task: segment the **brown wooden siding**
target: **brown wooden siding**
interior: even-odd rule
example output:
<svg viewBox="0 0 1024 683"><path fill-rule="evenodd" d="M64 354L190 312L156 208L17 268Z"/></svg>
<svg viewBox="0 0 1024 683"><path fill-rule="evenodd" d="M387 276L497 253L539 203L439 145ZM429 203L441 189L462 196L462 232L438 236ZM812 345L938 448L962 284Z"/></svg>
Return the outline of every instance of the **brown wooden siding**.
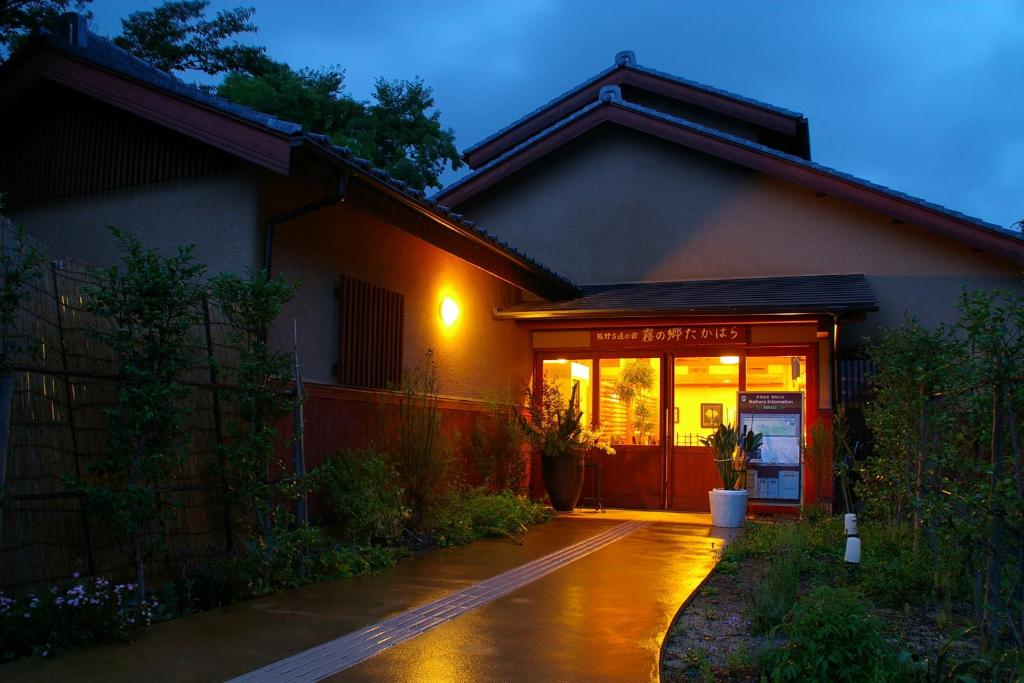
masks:
<svg viewBox="0 0 1024 683"><path fill-rule="evenodd" d="M5 112L1 119L0 192L7 194L7 204L12 206L163 181L227 172L233 166L227 155L199 142L85 96L55 85L38 85L38 97L27 98L31 106Z"/></svg>

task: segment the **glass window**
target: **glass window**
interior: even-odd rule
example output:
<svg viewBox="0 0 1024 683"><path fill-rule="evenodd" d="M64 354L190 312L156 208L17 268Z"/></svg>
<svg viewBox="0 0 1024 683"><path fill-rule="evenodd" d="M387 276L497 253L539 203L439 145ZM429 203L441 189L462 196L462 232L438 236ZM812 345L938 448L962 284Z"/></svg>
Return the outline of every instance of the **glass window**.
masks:
<svg viewBox="0 0 1024 683"><path fill-rule="evenodd" d="M660 386L660 359L653 358L600 359L600 421L602 434L613 444L659 445L660 441L661 425Z"/></svg>
<svg viewBox="0 0 1024 683"><path fill-rule="evenodd" d="M579 408L582 413L582 423L589 427L591 423L592 401L592 377L593 361L589 359L570 360L566 359L543 360L542 365L544 376L559 389L564 404L568 405L574 385L577 388Z"/></svg>
<svg viewBox="0 0 1024 683"><path fill-rule="evenodd" d="M673 394L674 446L700 446L699 437L709 435L723 422L735 425L739 382L739 357L732 355L723 356L679 358L674 359Z"/></svg>
<svg viewBox="0 0 1024 683"><path fill-rule="evenodd" d="M751 391L806 391L806 356L748 356L746 364L746 390Z"/></svg>

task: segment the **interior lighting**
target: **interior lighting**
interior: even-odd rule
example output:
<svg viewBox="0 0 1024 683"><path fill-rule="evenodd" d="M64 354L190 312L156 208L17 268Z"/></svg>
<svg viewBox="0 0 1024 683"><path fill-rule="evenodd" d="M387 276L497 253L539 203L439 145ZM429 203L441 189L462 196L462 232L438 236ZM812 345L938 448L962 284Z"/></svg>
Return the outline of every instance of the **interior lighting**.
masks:
<svg viewBox="0 0 1024 683"><path fill-rule="evenodd" d="M445 327L452 327L460 316L460 308L458 304L452 297L445 296L441 302L439 311L441 319Z"/></svg>
<svg viewBox="0 0 1024 683"><path fill-rule="evenodd" d="M740 361L740 357L735 355L727 355L719 357L720 364L727 365L737 365Z"/></svg>
<svg viewBox="0 0 1024 683"><path fill-rule="evenodd" d="M590 381L590 368L580 363L572 362L570 368L570 376L574 379L578 379L584 381Z"/></svg>

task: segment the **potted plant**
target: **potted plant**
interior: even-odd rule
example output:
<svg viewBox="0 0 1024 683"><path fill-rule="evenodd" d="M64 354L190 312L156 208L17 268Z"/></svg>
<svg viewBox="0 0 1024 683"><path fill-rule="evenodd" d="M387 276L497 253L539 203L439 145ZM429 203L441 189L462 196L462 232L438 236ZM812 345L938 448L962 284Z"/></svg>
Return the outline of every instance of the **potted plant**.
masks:
<svg viewBox="0 0 1024 683"><path fill-rule="evenodd" d="M699 437L701 444L709 448L722 481L722 487L709 491L709 500L713 525L720 527L741 527L745 518L748 493L746 486L747 454L759 450L762 442L762 434L749 431L741 437L738 427L722 422L709 437Z"/></svg>
<svg viewBox="0 0 1024 683"><path fill-rule="evenodd" d="M612 448L597 443L598 434L586 428L582 422L582 412L579 408L578 384L573 386L569 401L565 403L557 386L544 377L535 391L526 390L528 413L528 420L523 421L525 429L541 458L542 479L553 508L557 511L570 511L574 509L582 490L584 475L584 460L591 448L598 447L614 455Z"/></svg>
<svg viewBox="0 0 1024 683"><path fill-rule="evenodd" d="M633 360L623 366L616 382L614 390L619 399L626 404L626 413L627 429L634 444L646 444L648 440L648 433L651 429L650 412L647 406L647 399L646 392L653 388L655 375L654 370L647 361Z"/></svg>

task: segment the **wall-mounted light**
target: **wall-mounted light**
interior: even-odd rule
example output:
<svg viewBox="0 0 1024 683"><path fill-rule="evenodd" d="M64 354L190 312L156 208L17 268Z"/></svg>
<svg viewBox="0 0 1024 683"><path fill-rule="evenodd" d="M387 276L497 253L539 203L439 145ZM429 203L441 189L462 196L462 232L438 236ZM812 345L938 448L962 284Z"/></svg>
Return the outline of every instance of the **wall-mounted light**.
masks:
<svg viewBox="0 0 1024 683"><path fill-rule="evenodd" d="M740 357L735 355L727 355L719 357L720 364L727 365L737 365L740 361Z"/></svg>
<svg viewBox="0 0 1024 683"><path fill-rule="evenodd" d="M439 310L440 317L445 327L449 327L453 326L460 316L460 308L458 304L453 298L446 296L441 302Z"/></svg>

